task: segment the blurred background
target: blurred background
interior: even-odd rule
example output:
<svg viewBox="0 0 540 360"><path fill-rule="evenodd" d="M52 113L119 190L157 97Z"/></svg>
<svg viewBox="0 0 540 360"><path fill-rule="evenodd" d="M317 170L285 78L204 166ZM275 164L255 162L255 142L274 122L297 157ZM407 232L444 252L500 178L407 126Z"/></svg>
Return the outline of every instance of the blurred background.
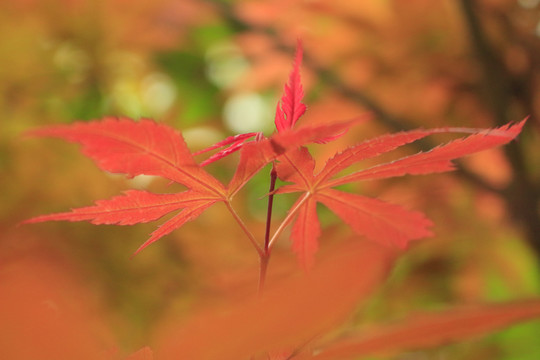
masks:
<svg viewBox="0 0 540 360"><path fill-rule="evenodd" d="M414 310L436 310L448 304L506 300L536 296L540 293L540 0L380 0L376 1L260 0L0 0L0 280L2 309L14 309L4 320L31 325L49 305L24 303L21 299L55 297L73 307L79 335L103 327L98 341L107 343L113 353L126 354L148 344L153 328L171 308L180 313L210 295L228 296L244 284L256 287L257 258L247 242L238 241L240 231L218 207L129 260L132 253L147 237L156 224L123 227L62 223L16 226L22 220L38 215L92 204L94 200L108 198L128 188L145 188L159 193L179 190L158 179L137 177L131 180L103 173L72 146L55 140L27 138L23 132L38 126L96 119L108 115L152 118L181 130L192 150L201 149L229 135L253 131L272 132L275 107L290 70L297 38L304 42L305 55L302 73L308 108L303 124L343 120L371 111L375 118L331 145L312 148L322 159L350 143L381 134L419 127L463 126L494 127L530 116L523 133L511 145L463 159L454 173L359 184L351 189L423 211L435 222L435 237L416 242L399 263L385 287L353 321L360 324L393 319ZM518 326L479 340L391 357L397 359L540 359L539 323ZM262 234L269 171L265 171L241 194L237 205L256 233ZM212 166L211 170L226 180L235 164L234 157ZM412 152L428 149L441 139L435 138L408 149ZM293 199L284 198L276 204L277 218ZM324 221L333 230L341 225L328 213ZM73 332L67 322L59 331L69 339ZM285 251L290 247L285 238L280 245Z"/></svg>

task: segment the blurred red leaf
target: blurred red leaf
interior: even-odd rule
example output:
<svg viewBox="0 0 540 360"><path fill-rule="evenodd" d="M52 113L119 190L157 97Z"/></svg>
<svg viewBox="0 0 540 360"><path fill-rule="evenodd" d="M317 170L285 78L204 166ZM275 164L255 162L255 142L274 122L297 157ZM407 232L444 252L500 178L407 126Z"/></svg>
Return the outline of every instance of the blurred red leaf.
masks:
<svg viewBox="0 0 540 360"><path fill-rule="evenodd" d="M531 300L529 301L517 301L503 304L456 308L444 312L427 314L417 314L399 323L380 327L350 339L330 345L319 354L308 358L320 360L338 360L352 359L362 356L420 348L424 348L436 346L450 342L464 340L498 330L516 323L533 319L540 317L540 300Z"/></svg>
<svg viewBox="0 0 540 360"><path fill-rule="evenodd" d="M132 354L125 359L126 360L152 360L154 359L152 350L148 347L143 347L143 348Z"/></svg>
<svg viewBox="0 0 540 360"><path fill-rule="evenodd" d="M85 359L92 360L104 358L108 350L115 347L111 334L106 329L92 301L89 293L82 288L73 275L73 269L54 258L47 260L36 256L20 258L16 260L5 261L0 266L0 348L0 359L40 359L47 360L70 359Z"/></svg>
<svg viewBox="0 0 540 360"><path fill-rule="evenodd" d="M325 256L309 273L296 274L279 283L268 286L262 296L247 302L238 303L228 308L210 309L197 314L185 324L165 328L158 344L155 348L157 358L161 359L238 360L269 351L277 351L297 347L341 323L359 303L363 299L371 293L386 275L392 256L384 249L361 242L351 241Z"/></svg>

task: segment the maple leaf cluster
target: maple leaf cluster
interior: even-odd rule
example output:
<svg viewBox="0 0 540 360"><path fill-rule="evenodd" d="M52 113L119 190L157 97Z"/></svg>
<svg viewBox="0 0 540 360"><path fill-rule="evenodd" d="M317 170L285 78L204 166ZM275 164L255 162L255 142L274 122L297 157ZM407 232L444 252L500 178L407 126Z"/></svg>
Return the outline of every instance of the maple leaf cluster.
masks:
<svg viewBox="0 0 540 360"><path fill-rule="evenodd" d="M107 172L124 174L130 177L141 175L159 176L188 187L186 192L159 194L141 190L131 190L110 199L97 201L95 205L74 209L68 212L39 216L25 221L31 223L54 220L89 221L94 224L132 225L154 221L171 212L178 213L158 227L138 249L136 253L197 217L214 204L223 202L242 227L261 256L266 255L286 226L292 222L291 238L293 248L302 264L309 267L313 262L321 232L317 211L317 202L323 204L340 217L356 233L372 241L393 247L404 248L410 241L430 236L432 223L422 213L376 199L335 189L339 185L361 181L387 178L409 174L413 175L443 172L455 169L452 160L473 153L508 143L520 133L525 121L492 129L443 128L414 130L385 135L347 147L330 158L318 173L314 172L316 161L304 145L311 143L325 143L338 137L360 121L356 119L315 126L294 126L306 110L300 72L302 49L300 42L297 48L292 71L276 109L275 124L277 132L268 137L258 133L241 134L227 138L204 150L194 153L188 148L180 132L166 125L147 119L136 121L123 117L109 117L96 121L44 127L31 131L31 135L56 137L82 145L82 153L94 160L99 168ZM272 192L271 195L296 192L301 194L264 249L245 226L232 207L231 200L255 174L272 162L277 176L288 184ZM471 135L420 153L340 176L341 172L363 160L370 159L433 134L463 131ZM222 184L203 167L237 151L241 154L236 170L228 184ZM224 148L199 164L193 156L220 148Z"/></svg>

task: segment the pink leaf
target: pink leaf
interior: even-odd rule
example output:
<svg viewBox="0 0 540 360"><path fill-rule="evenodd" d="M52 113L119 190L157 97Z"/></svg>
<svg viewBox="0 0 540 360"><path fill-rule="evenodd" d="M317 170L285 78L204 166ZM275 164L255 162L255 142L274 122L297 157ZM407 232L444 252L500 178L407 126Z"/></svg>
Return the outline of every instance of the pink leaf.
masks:
<svg viewBox="0 0 540 360"><path fill-rule="evenodd" d="M282 132L291 129L299 118L306 112L306 106L301 102L304 95L300 74L300 67L302 60L303 51L301 42L298 40L293 69L290 74L288 82L284 88L284 93L280 101L277 106L276 111L275 124L278 132Z"/></svg>
<svg viewBox="0 0 540 360"><path fill-rule="evenodd" d="M351 126L360 122L364 118L356 118L356 119L324 125L300 127L286 132L274 134L269 138L265 138L258 141L251 142L243 144L240 154L240 161L235 173L229 184L229 194L235 194L246 182L266 165L280 155L292 149L295 149L305 144L313 142L330 134L335 134L343 131Z"/></svg>
<svg viewBox="0 0 540 360"><path fill-rule="evenodd" d="M227 148L221 150L204 161L199 166L205 166L220 159L229 155L241 149L246 141L253 137L260 136L260 133L246 133L229 137L205 149L198 151L193 155L198 155L221 147L229 145Z"/></svg>

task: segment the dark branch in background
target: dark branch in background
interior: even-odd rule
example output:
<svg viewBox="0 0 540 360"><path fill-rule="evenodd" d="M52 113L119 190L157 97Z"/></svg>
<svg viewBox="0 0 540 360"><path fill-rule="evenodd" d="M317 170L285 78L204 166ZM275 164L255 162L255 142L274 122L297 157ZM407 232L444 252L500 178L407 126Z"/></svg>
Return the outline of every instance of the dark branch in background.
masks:
<svg viewBox="0 0 540 360"><path fill-rule="evenodd" d="M478 5L476 0L460 0L463 16L470 35L472 45L477 56L478 61L484 71L483 84L485 100L492 113L497 125L505 124L510 120L511 106L513 102L513 90L520 79L514 80L504 64L500 56L491 45L482 28L478 13ZM505 146L504 150L512 168L514 177L512 182L508 188L504 189L503 195L510 213L516 220L522 223L530 244L538 256L540 256L540 217L538 211L538 205L540 201L540 193L525 164L525 158L522 146L523 142L515 141ZM523 108L529 108L525 103Z"/></svg>
<svg viewBox="0 0 540 360"><path fill-rule="evenodd" d="M492 192L504 199L510 214L523 225L529 242L540 260L540 217L537 210L540 199L540 192L529 175L525 164L523 152L519 140L506 145L504 150L513 170L514 180L506 189L500 189L491 185L482 178L466 168L463 164L458 163L456 173L482 190ZM471 37L473 48L477 54L478 60L484 71L485 100L492 112L496 125L502 125L512 120L509 115L512 101L512 90L519 79L513 79L499 56L490 45L482 28L475 9L476 2L472 0L460 0L464 19ZM415 123L408 119L394 115L385 110L377 101L361 90L348 86L332 71L318 66L314 60L305 53L304 58L304 64L314 72L320 80L332 88L347 99L360 104L375 115L375 119L393 131L401 131L416 128ZM245 22L236 16L230 4L214 0L207 0L216 6L224 20L238 32L248 31L261 33L270 36L274 39L276 48L281 51L291 53L295 50L284 43L272 28L253 25ZM427 147L433 147L433 143L428 140L424 140L416 144L421 150Z"/></svg>

